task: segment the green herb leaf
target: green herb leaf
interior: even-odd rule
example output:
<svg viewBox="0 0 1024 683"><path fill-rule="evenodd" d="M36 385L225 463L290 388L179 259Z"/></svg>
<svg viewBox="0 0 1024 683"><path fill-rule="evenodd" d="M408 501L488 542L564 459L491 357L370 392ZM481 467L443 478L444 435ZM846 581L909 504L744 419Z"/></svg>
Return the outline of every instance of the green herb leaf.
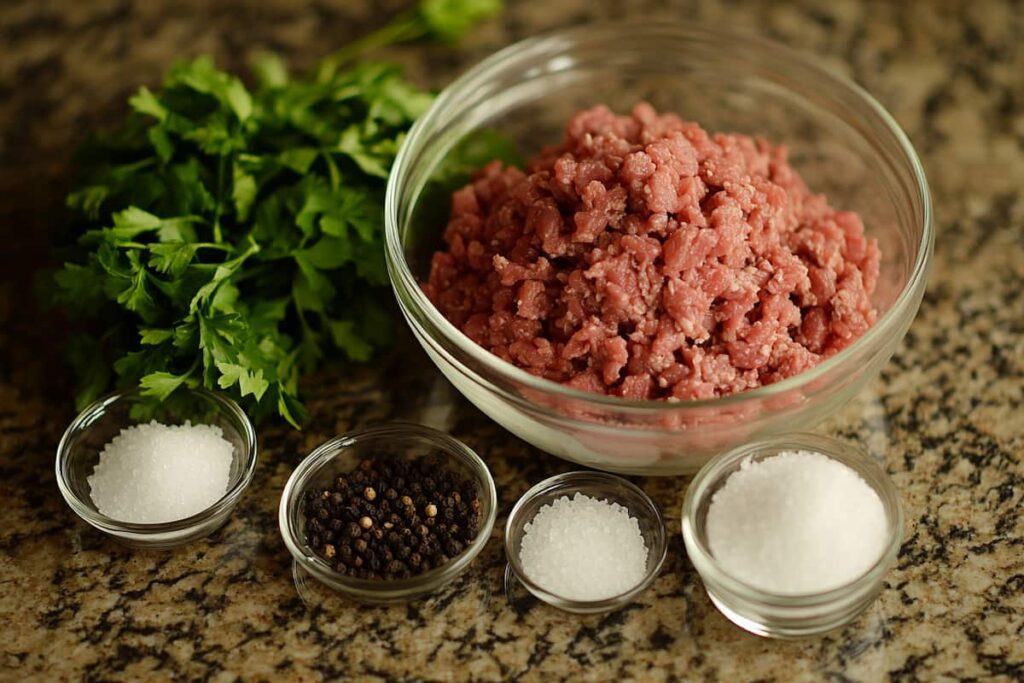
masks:
<svg viewBox="0 0 1024 683"><path fill-rule="evenodd" d="M432 33L443 40L452 41L457 39L463 35L475 24L481 20L498 14L503 8L503 0L422 0L420 10Z"/></svg>
<svg viewBox="0 0 1024 683"><path fill-rule="evenodd" d="M166 399L180 386L185 382L188 376L182 375L178 376L167 372L159 371L144 375L139 382L142 395L146 396L150 396L162 401Z"/></svg>
<svg viewBox="0 0 1024 683"><path fill-rule="evenodd" d="M253 396L258 402L269 387L269 382L264 378L262 369L251 370L241 365L219 361L216 366L221 373L218 383L220 387L225 389L237 384L240 392L241 396Z"/></svg>
<svg viewBox="0 0 1024 683"><path fill-rule="evenodd" d="M249 212L256 198L257 190L257 184L255 178L251 175L245 172L240 165L236 163L233 168L233 187L232 196L235 206L236 215L239 220L244 220L248 218Z"/></svg>
<svg viewBox="0 0 1024 683"><path fill-rule="evenodd" d="M144 345L158 345L172 338L174 334L173 330L166 329L140 328L140 342Z"/></svg>
<svg viewBox="0 0 1024 683"><path fill-rule="evenodd" d="M137 112L151 116L161 122L165 121L168 115L168 111L155 95L146 87L142 86L136 94L129 99L130 106Z"/></svg>
<svg viewBox="0 0 1024 683"><path fill-rule="evenodd" d="M330 321L328 325L334 344L345 352L351 359L363 361L368 359L372 352L372 346L359 337L354 322L350 320L341 320L339 321Z"/></svg>
<svg viewBox="0 0 1024 683"><path fill-rule="evenodd" d="M278 55L267 52L262 52L257 55L253 62L253 71L261 86L265 88L274 88L281 87L287 84L288 80L288 73L287 68L284 62Z"/></svg>
<svg viewBox="0 0 1024 683"><path fill-rule="evenodd" d="M177 240L152 244L149 248L151 254L149 265L159 272L171 275L176 278L181 276L193 260L198 246Z"/></svg>

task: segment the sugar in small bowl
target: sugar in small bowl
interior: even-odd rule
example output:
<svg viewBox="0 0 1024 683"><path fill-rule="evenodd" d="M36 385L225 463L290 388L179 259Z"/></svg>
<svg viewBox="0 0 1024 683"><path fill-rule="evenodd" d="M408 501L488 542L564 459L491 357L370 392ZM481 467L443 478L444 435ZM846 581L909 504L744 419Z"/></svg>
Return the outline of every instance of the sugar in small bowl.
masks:
<svg viewBox="0 0 1024 683"><path fill-rule="evenodd" d="M85 522L129 545L148 548L168 548L198 540L224 524L251 480L257 459L256 435L250 421L238 405L221 394L201 389L179 389L166 401L160 404L133 391L109 395L88 406L69 426L58 447L56 466L57 483L66 502Z"/></svg>
<svg viewBox="0 0 1024 683"><path fill-rule="evenodd" d="M537 598L565 611L580 613L600 613L623 607L648 587L658 574L667 552L664 523L658 508L642 490L619 476L599 472L577 471L551 477L530 489L513 508L506 525L505 548L510 569L523 586Z"/></svg>
<svg viewBox="0 0 1024 683"><path fill-rule="evenodd" d="M726 617L748 631L768 637L792 638L818 635L850 622L876 598L900 545L902 517L898 494L883 468L867 454L843 442L818 435L798 434L742 447L711 460L694 478L684 500L682 527L687 553L700 575L711 600Z"/></svg>

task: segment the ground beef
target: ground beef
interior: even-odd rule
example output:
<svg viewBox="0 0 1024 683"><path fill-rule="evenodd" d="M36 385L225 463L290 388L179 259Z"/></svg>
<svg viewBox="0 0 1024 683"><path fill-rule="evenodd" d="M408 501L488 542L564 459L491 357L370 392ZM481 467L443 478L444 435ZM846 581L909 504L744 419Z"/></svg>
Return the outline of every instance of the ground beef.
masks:
<svg viewBox="0 0 1024 683"><path fill-rule="evenodd" d="M482 169L471 184L454 193L450 220L443 235L447 248L434 254L424 292L441 312L473 341L528 372L587 391L640 399L707 399L765 385L802 372L849 345L873 323L877 314L870 301L880 265L877 242L866 239L859 215L830 208L824 196L813 194L787 162L786 148L738 134L709 134L699 126L639 103L630 116L617 116L604 106L577 113L567 124L563 145L544 150L524 171L495 162Z"/></svg>

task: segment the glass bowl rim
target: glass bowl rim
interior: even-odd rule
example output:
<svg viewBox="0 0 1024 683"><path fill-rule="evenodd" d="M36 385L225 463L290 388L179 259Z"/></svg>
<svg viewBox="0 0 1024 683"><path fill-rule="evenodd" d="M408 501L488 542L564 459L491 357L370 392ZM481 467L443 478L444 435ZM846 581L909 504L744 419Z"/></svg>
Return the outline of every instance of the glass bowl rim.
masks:
<svg viewBox="0 0 1024 683"><path fill-rule="evenodd" d="M446 433L428 426L406 421L391 421L381 424L349 431L320 443L295 467L282 492L278 514L278 522L280 533L290 554L297 563L321 583L330 588L358 597L385 599L397 599L435 590L463 572L482 551L490 538L497 514L498 499L494 479L487 465L477 453L462 441ZM307 554L301 549L305 542L291 522L292 514L300 515L301 487L332 461L337 454L361 440L387 438L397 436L415 436L443 452L446 458L453 458L470 468L477 485L483 484L480 494L489 502L488 511L471 543L461 553L442 565L406 579L362 579L342 575L315 554Z"/></svg>
<svg viewBox="0 0 1024 683"><path fill-rule="evenodd" d="M826 605L874 586L883 579L897 555L902 542L904 515L898 489L882 465L862 448L844 441L814 433L796 432L748 443L712 458L698 472L687 487L681 513L681 530L687 555L703 581L712 583L737 597L760 604L782 608L807 607ZM881 554L867 570L842 585L824 591L792 593L773 593L754 586L731 575L722 568L698 533L694 519L699 508L707 496L712 493L708 487L722 475L724 468L761 451L775 449L780 447L815 451L840 462L855 471L878 495L886 512L888 537Z"/></svg>
<svg viewBox="0 0 1024 683"><path fill-rule="evenodd" d="M239 455L239 462L243 465L236 482L212 505L188 517L167 522L151 523L126 522L114 519L98 511L75 494L65 475L63 465L68 461L70 444L73 435L86 431L104 410L122 400L140 396L141 392L138 387L114 392L97 399L80 412L65 430L57 448L55 470L58 486L65 500L75 513L88 523L104 531L118 535L128 534L148 536L188 530L197 527L234 506L252 481L258 457L258 444L254 426L248 416L235 401L222 393L200 387L194 388L182 387L177 391L190 392L212 400L217 406L219 411L228 415L238 425L244 452Z"/></svg>
<svg viewBox="0 0 1024 683"><path fill-rule="evenodd" d="M536 597L557 608L569 611L594 612L607 611L625 605L649 587L660 574L668 551L668 535L664 518L659 507L645 491L635 484L620 476L602 471L574 470L546 478L528 489L518 500L510 512L506 522L504 536L504 548L507 562L516 578ZM641 581L631 588L617 595L597 600L579 600L560 596L540 586L528 577L517 555L510 550L511 540L532 519L522 519L526 506L541 495L551 493L571 496L575 491L590 495L581 489L592 483L608 483L624 487L642 502L646 513L655 522L657 547L648 549L648 553L658 553L653 562L648 562L648 567ZM629 506L624 506L633 515L642 514Z"/></svg>
<svg viewBox="0 0 1024 683"><path fill-rule="evenodd" d="M854 81L820 66L820 60L772 40L711 27L698 22L649 24L626 22L597 24L556 30L530 37L499 50L473 66L444 88L428 109L413 125L397 153L387 184L385 198L385 230L387 267L397 295L400 286L409 296L417 312L425 316L435 329L423 331L431 342L436 345L438 334L491 372L531 390L604 408L651 413L712 409L745 404L811 385L829 372L840 367L860 351L884 339L897 326L919 290L925 284L934 240L932 197L922 163L904 131L879 102ZM910 274L892 305L853 344L809 369L777 382L721 397L680 401L657 399L629 399L580 390L532 374L500 358L472 341L437 310L421 289L406 260L400 234L398 215L400 186L411 171L414 148L422 145L427 131L447 116L450 107L515 61L550 52L556 48L585 39L622 40L624 35L628 40L642 40L646 37L669 36L685 41L708 40L751 48L806 71L832 88L858 99L894 138L914 180L922 208L922 230ZM515 401L519 398L489 382L490 388ZM478 371L469 370L475 380L481 375ZM400 307L407 306L399 294Z"/></svg>

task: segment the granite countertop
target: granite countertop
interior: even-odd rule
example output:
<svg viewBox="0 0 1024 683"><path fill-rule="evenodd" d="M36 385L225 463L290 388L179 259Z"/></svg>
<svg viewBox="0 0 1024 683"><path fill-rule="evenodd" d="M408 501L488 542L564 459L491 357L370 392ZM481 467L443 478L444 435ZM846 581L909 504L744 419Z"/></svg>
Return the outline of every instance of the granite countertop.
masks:
<svg viewBox="0 0 1024 683"><path fill-rule="evenodd" d="M520 1L456 49L423 46L392 51L424 85L436 85L498 47L543 28L644 13L737 25L817 54L826 66L856 78L894 114L921 153L934 191L938 237L930 288L906 342L873 386L823 429L860 441L884 460L901 493L908 519L904 545L877 604L850 626L826 637L796 642L764 641L735 628L713 608L682 548L678 518L686 478L638 480L666 510L672 541L663 574L634 605L607 616L574 617L531 602L506 600L500 527L508 508L532 482L570 467L510 437L432 376L382 385L378 379L398 366L332 371L307 385L313 419L304 432L265 428L254 482L228 525L205 541L171 552L138 552L119 546L78 520L61 500L52 474L55 445L72 415L69 384L58 360L59 321L36 310L28 286L58 223L68 176L68 151L83 134L122 110L125 97L138 83L155 83L172 57L212 52L223 65L239 68L254 50L271 47L304 66L347 38L379 24L403 3L339 0L133 2L100 0L60 3L17 0L0 5L0 224L5 231L0 246L0 586L0 680L238 679L308 680L345 677L408 680L623 678L651 680L1024 680L1024 196L1024 14L1016 2L920 3L685 1ZM357 607L293 580L291 561L277 531L276 510L283 483L304 454L327 437L377 420L430 416L485 455L496 476L502 510L495 534L471 570L445 591L418 604L391 608Z"/></svg>

